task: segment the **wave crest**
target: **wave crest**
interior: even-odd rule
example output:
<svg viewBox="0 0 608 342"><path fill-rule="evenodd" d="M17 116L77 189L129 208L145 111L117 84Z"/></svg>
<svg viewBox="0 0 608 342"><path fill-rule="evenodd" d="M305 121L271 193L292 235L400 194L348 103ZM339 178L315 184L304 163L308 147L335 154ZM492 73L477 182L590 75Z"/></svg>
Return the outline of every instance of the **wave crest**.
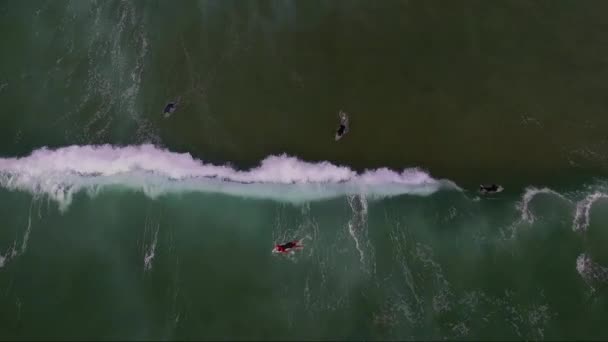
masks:
<svg viewBox="0 0 608 342"><path fill-rule="evenodd" d="M0 158L0 185L6 188L44 194L60 202L62 208L68 207L74 193L85 189L94 194L105 186L120 186L143 191L152 197L171 192L184 192L191 191L216 192L239 196L272 199L283 201L309 201L353 194L361 194L385 197L405 194L429 195L443 188L460 190L455 184L448 180L436 180L419 168L411 168L398 172L385 168L381 168L358 173L345 166L338 166L326 161L314 163L304 161L288 155L273 155L264 159L259 166L248 170L238 170L226 165L213 165L194 158L188 153L178 153L146 144L145 145L117 147L109 145L70 146L56 149L43 148L33 151L29 156L18 158Z"/></svg>

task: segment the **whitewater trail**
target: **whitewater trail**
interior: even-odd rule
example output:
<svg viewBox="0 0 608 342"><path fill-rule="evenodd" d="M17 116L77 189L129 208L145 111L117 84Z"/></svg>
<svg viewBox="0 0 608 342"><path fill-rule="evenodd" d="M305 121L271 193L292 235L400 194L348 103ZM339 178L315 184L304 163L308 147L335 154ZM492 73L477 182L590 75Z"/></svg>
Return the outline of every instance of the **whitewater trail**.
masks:
<svg viewBox="0 0 608 342"><path fill-rule="evenodd" d="M608 280L608 268L601 265L593 260L591 256L587 253L583 253L576 259L576 269L583 279L590 287L592 291L595 291L597 287L605 285ZM580 233L584 235L587 233L590 223L591 210L594 204L603 199L608 199L608 195L602 192L597 191L588 195L576 204L576 210L572 226L573 231Z"/></svg>
<svg viewBox="0 0 608 342"><path fill-rule="evenodd" d="M92 196L107 187L119 187L141 191L152 198L169 193L198 191L290 202L303 202L333 198L340 196L362 194L367 198L395 196L404 194L426 196L442 189L460 190L457 185L448 180L437 180L418 168L411 168L398 172L383 168L358 173L345 166L338 166L326 161L313 163L285 155L271 155L262 160L259 166L245 171L235 169L225 165L213 165L194 158L188 153L177 153L149 145L116 147L109 145L69 146L52 150L44 148L33 151L29 156L18 158L0 158L0 186L12 190L27 191L36 194L46 194L60 204L60 209L65 210L71 202L74 193L85 190Z"/></svg>
<svg viewBox="0 0 608 342"><path fill-rule="evenodd" d="M530 224L534 222L536 218L529 208L529 205L534 198L538 195L544 194L557 196L557 197L570 203L572 202L561 194L549 188L542 188L528 187L525 192L523 196L521 201L515 206L521 213L520 221Z"/></svg>
<svg viewBox="0 0 608 342"><path fill-rule="evenodd" d="M603 199L608 199L608 194L601 191L595 191L592 193L587 195L582 199L576 202L568 198L560 193L548 188L542 188L528 187L522 197L521 201L517 203L516 207L520 212L520 218L518 223L526 223L531 224L535 222L536 218L528 206L537 195L544 194L555 196L567 202L567 203L575 205L574 217L572 223L572 227L573 231L584 232L587 230L590 223L590 213L594 204Z"/></svg>
<svg viewBox="0 0 608 342"><path fill-rule="evenodd" d="M154 231L153 239L151 243L147 248L144 257L144 271L148 271L152 269L152 262L155 256L157 243L158 239L159 226L158 223Z"/></svg>
<svg viewBox="0 0 608 342"><path fill-rule="evenodd" d="M593 204L600 200L604 199L608 199L608 195L604 193L600 192L595 192L577 203L575 216L573 222L573 231L584 232L588 229L590 222L590 214Z"/></svg>
<svg viewBox="0 0 608 342"><path fill-rule="evenodd" d="M424 313L423 299L418 291L411 268L411 263L415 260L409 251L410 240L407 234L407 227L400 224L398 220L393 220L386 217L389 224L392 227L389 233L389 236L395 249L394 256L394 261L401 267L401 274L406 287L410 291L406 292L399 291L391 301L392 310L399 312L412 324L418 324Z"/></svg>
<svg viewBox="0 0 608 342"><path fill-rule="evenodd" d="M518 230L522 224L532 225L537 218L530 208L530 205L537 195L552 195L568 203L572 204L571 200L558 192L546 187L542 188L532 187L527 187L520 200L515 204L515 208L519 213L519 217L512 223L505 227L501 228L501 232L503 239L510 240L514 239L517 236Z"/></svg>
<svg viewBox="0 0 608 342"><path fill-rule="evenodd" d="M32 209L36 198L33 198L31 202L28 214L28 221L27 226L22 239L21 245L19 249L17 249L17 241L16 238L10 248L3 254L0 254L0 269L4 267L7 263L25 253L26 251L30 236L32 224Z"/></svg>
<svg viewBox="0 0 608 342"><path fill-rule="evenodd" d="M586 234L590 224L591 214L592 207L599 201L608 199L608 195L605 192L596 190L577 201L571 200L565 196L551 189L547 188L537 189L539 188L529 187L524 194L520 203L518 203L517 208L521 213L520 220L513 225L513 235L515 232L515 227L522 223L533 224L536 218L529 208L530 202L534 199L536 195L543 194L553 195L571 204L575 205L574 217L572 223L572 230L582 234ZM590 286L593 291L598 286L608 282L608 269L594 261L590 255L586 253L581 253L576 260L576 269L585 282Z"/></svg>
<svg viewBox="0 0 608 342"><path fill-rule="evenodd" d="M360 195L351 195L346 197L352 212L352 216L347 225L348 231L354 242L360 257L361 266L364 271L368 273L374 273L375 266L373 246L369 240L367 220L368 216L368 203L364 196Z"/></svg>

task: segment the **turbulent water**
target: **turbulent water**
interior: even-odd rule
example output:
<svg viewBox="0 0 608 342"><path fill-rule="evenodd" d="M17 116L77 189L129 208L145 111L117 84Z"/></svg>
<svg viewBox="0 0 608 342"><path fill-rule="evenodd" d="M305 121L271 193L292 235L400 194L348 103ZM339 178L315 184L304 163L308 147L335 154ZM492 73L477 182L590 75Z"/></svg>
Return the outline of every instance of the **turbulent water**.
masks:
<svg viewBox="0 0 608 342"><path fill-rule="evenodd" d="M535 2L349 1L191 1L182 3L143 1L34 1L0 3L0 102L0 339L336 339L343 340L496 339L505 340L606 339L608 331L603 319L608 313L608 118L605 98L608 49L603 42L608 29L603 16L608 5L596 2L539 1ZM350 113L350 132L338 142L333 139L340 109ZM305 248L288 255L272 253L274 244L300 239ZM498 181L506 190L494 195L479 195L477 185ZM168 102L177 104L174 113L162 113Z"/></svg>

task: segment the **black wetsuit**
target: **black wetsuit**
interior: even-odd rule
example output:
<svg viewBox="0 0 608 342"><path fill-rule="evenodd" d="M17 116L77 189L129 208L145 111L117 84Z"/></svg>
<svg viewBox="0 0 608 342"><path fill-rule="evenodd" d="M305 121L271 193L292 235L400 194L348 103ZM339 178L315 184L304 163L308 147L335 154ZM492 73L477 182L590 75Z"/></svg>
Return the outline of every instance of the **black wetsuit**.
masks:
<svg viewBox="0 0 608 342"><path fill-rule="evenodd" d="M337 132L337 133L339 136L343 135L346 129L346 126L341 124L338 129Z"/></svg>
<svg viewBox="0 0 608 342"><path fill-rule="evenodd" d="M498 191L498 186L494 184L493 184L489 186L481 186L481 190L487 192L494 192Z"/></svg>
<svg viewBox="0 0 608 342"><path fill-rule="evenodd" d="M294 242L290 242L286 243L279 246L285 249L288 249L296 247L298 245Z"/></svg>
<svg viewBox="0 0 608 342"><path fill-rule="evenodd" d="M170 113L174 111L175 109L175 104L172 102L171 102L167 104L164 109L164 113Z"/></svg>

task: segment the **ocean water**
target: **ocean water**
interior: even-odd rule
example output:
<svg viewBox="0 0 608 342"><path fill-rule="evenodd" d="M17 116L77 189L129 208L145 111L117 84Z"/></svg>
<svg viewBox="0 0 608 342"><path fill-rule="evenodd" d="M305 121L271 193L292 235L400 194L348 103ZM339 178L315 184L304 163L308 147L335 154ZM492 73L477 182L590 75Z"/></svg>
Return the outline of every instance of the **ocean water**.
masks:
<svg viewBox="0 0 608 342"><path fill-rule="evenodd" d="M359 340L497 339L506 340L607 339L608 277L608 124L605 81L608 77L605 12L608 2L514 1L493 2L391 1L248 1L52 1L0 2L0 116L0 340L20 339ZM350 114L351 131L337 143L333 137L340 109ZM288 256L271 253L274 244L301 238L304 248ZM501 183L506 190L496 195L479 195L479 183ZM170 100L177 103L176 111L165 116L162 109Z"/></svg>

